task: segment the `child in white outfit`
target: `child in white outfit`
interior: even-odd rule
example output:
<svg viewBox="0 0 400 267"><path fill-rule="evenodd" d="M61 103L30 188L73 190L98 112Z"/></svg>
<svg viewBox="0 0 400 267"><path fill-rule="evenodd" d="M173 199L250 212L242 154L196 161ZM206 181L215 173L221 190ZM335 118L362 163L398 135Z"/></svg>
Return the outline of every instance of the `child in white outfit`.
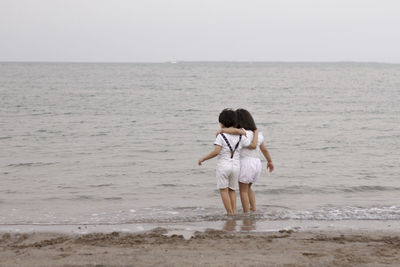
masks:
<svg viewBox="0 0 400 267"><path fill-rule="evenodd" d="M249 213L249 207L252 211L256 211L255 194L251 187L257 180L260 177L262 169L261 162L258 155L260 150L267 160L267 166L270 172L274 171L274 166L270 155L264 144L264 138L262 134L258 132L254 120L249 112L243 109L236 110L238 122L238 126L243 129L231 128L224 128L217 132L217 134L225 133L226 134L246 135L249 141L250 139L252 144L248 147L245 147L241 150L240 159L239 187L241 200L244 213Z"/></svg>
<svg viewBox="0 0 400 267"><path fill-rule="evenodd" d="M199 160L198 163L200 165L207 160L218 156L218 162L216 168L217 189L219 189L223 203L228 215L232 215L236 213L236 190L238 182L238 178L240 173L240 158L239 153L243 146L248 146L250 142L246 136L238 135L232 135L228 133L220 133L217 137L214 143L215 146L213 151ZM219 120L221 128L234 128L236 125L236 112L230 109L224 109L219 116Z"/></svg>

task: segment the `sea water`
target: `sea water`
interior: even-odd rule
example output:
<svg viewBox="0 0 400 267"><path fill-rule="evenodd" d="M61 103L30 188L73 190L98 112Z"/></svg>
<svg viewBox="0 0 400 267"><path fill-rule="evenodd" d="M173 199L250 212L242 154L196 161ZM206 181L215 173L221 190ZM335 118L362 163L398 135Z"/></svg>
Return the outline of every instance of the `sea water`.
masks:
<svg viewBox="0 0 400 267"><path fill-rule="evenodd" d="M263 173L254 187L258 210L251 218L261 224L277 221L335 222L340 221L400 221L400 65L367 63L238 63L221 62L212 63L180 62L151 64L39 63L0 63L0 225L73 225L77 224L98 225L143 225L147 224L190 225L207 225L226 220L215 179L216 160L209 160L199 167L196 161L212 150L215 134L219 129L218 116L223 108L245 108L251 112L270 152L275 166L274 173L267 173L265 158ZM242 212L238 198L238 213Z"/></svg>

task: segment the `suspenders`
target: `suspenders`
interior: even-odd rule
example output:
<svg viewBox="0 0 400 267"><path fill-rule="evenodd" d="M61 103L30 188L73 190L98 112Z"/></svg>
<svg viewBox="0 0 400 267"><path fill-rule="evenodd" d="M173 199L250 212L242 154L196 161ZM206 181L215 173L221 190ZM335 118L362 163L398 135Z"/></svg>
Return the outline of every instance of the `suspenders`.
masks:
<svg viewBox="0 0 400 267"><path fill-rule="evenodd" d="M242 135L239 135L239 140L236 144L234 149L233 150L228 140L224 134L222 132L221 135L225 141L229 148L231 152L231 158L233 158L235 152L238 147L241 140Z"/></svg>

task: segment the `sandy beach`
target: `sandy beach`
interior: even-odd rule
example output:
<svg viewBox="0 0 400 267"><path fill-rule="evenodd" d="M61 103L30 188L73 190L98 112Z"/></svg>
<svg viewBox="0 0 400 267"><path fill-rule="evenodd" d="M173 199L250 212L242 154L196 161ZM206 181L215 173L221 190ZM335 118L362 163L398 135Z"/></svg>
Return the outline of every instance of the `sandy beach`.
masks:
<svg viewBox="0 0 400 267"><path fill-rule="evenodd" d="M117 232L107 233L92 233L84 235L68 235L60 233L1 233L0 266L323 266L400 266L400 234L395 232L384 232L314 231L298 232L291 230L284 230L269 233L233 232L209 229L203 232L194 232L192 236L188 237L182 235L169 233L163 228L157 228L150 231L131 234Z"/></svg>

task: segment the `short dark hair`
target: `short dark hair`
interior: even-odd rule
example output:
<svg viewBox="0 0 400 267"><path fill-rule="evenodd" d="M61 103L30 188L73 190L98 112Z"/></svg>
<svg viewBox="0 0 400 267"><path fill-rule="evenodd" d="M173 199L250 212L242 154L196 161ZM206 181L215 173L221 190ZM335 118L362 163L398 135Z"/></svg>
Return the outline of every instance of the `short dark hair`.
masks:
<svg viewBox="0 0 400 267"><path fill-rule="evenodd" d="M226 127L236 127L237 121L237 116L235 111L231 109L227 108L228 109L224 109L219 115L219 122L225 126Z"/></svg>
<svg viewBox="0 0 400 267"><path fill-rule="evenodd" d="M244 109L238 109L236 110L237 118L237 127L240 128L244 128L244 129L253 131L257 129L253 118L250 113L250 112Z"/></svg>

